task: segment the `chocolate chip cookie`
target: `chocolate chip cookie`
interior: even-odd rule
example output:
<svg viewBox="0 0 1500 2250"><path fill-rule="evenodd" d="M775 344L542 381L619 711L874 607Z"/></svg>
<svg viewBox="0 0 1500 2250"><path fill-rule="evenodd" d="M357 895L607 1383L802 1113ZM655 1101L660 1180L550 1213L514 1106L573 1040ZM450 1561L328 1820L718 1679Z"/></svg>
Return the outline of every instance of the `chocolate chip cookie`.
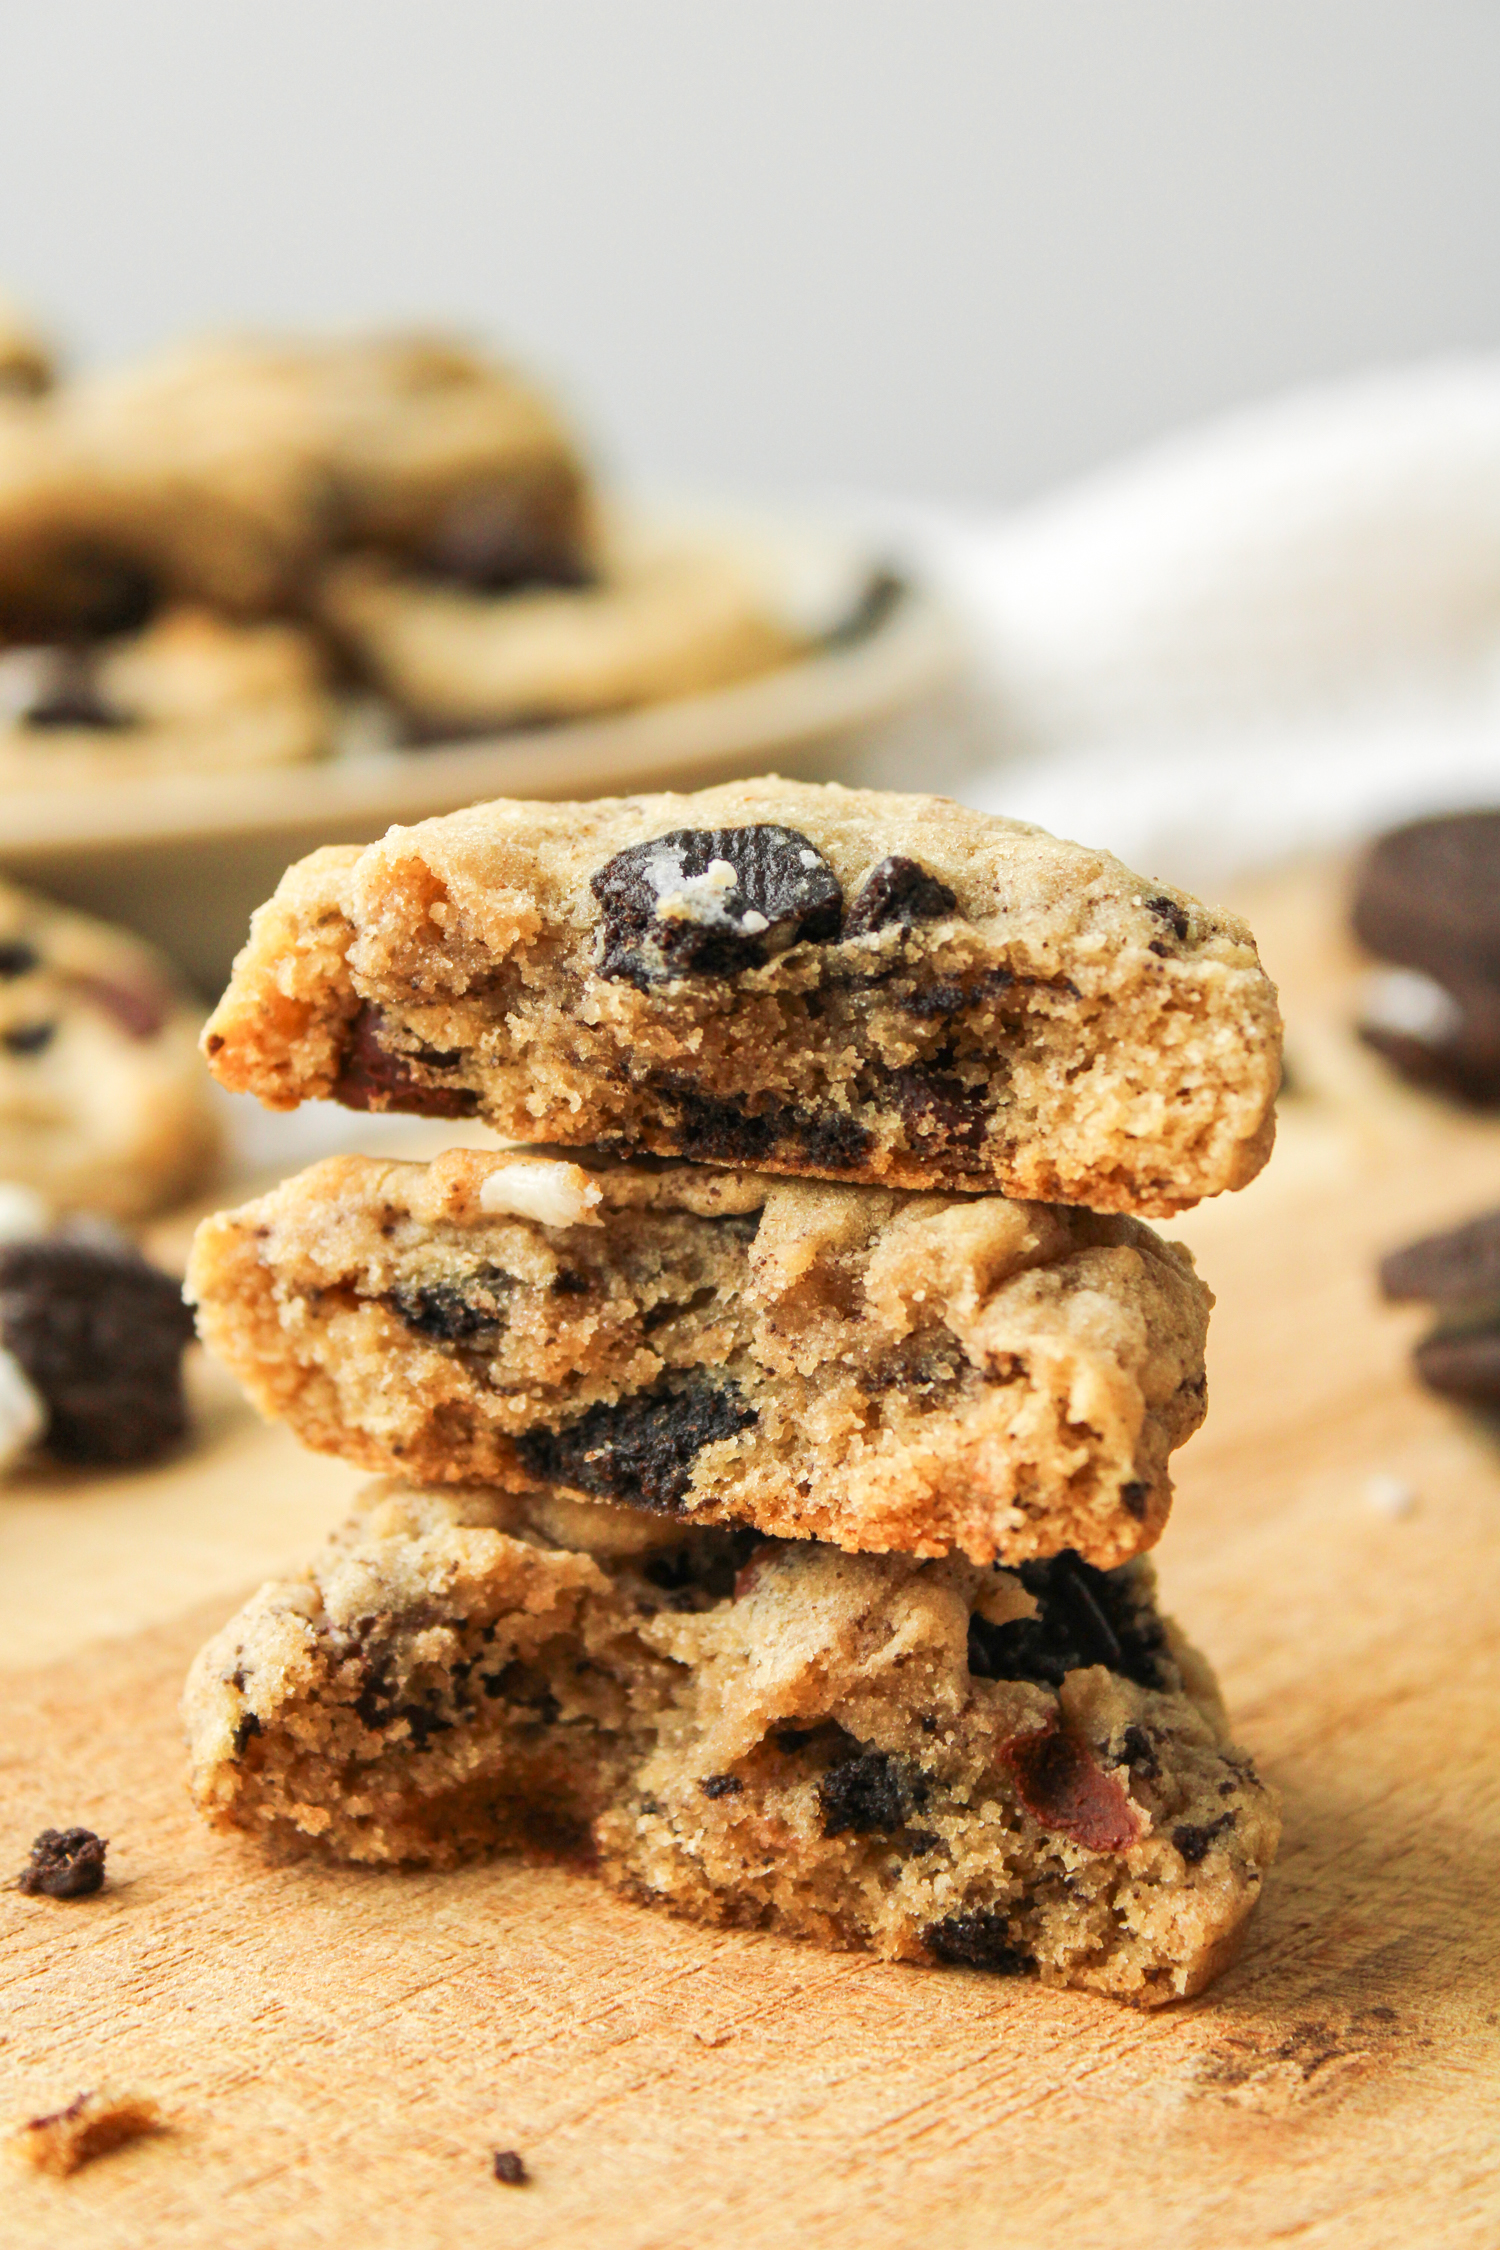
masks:
<svg viewBox="0 0 1500 2250"><path fill-rule="evenodd" d="M557 1158L455 1151L428 1165L336 1157L200 1228L188 1274L203 1336L268 1415L286 1420L305 1445L422 1482L535 1485L860 1549L1015 1560L1072 1546L1099 1565L1118 1564L1159 1538L1170 1500L1168 1456L1202 1421L1208 1296L1187 1254L1133 1220L1056 1207L785 1180L689 1165L584 1167Z"/></svg>
<svg viewBox="0 0 1500 2250"><path fill-rule="evenodd" d="M806 651L807 638L778 611L735 554L701 538L617 534L599 553L595 569L568 577L561 562L511 578L503 539L498 575L488 556L492 543L476 520L473 531L402 566L363 555L336 565L323 584L321 615L361 672L395 702L418 740L457 736L534 721L600 713L714 689L768 670Z"/></svg>
<svg viewBox="0 0 1500 2250"><path fill-rule="evenodd" d="M1101 1574L1068 1554L1010 1570L842 1552L548 1497L374 1488L305 1576L268 1584L196 1659L185 1696L195 1798L213 1824L344 1860L447 1865L501 1848L579 1855L630 1896L704 1921L754 1926L898 1959L1082 1986L1148 2006L1199 1990L1234 1954L1277 1843L1276 1803L1230 1735L1208 1667L1156 1611L1148 1563Z"/></svg>
<svg viewBox="0 0 1500 2250"><path fill-rule="evenodd" d="M219 1127L195 1048L200 1015L161 954L122 930L58 908L41 898L0 884L0 1179L33 1187L55 1206L131 1218L166 1206L199 1185L219 1152Z"/></svg>
<svg viewBox="0 0 1500 2250"><path fill-rule="evenodd" d="M169 771L215 771L294 762L314 757L330 748L335 718L313 642L291 625L230 623L204 610L182 607L162 613L140 632L100 641L13 647L0 652L0 786L83 787L129 775Z"/></svg>
<svg viewBox="0 0 1500 2250"><path fill-rule="evenodd" d="M481 1116L509 1139L587 1145L907 1188L950 1188L1164 1215L1255 1177L1271 1148L1281 1035L1275 997L1244 923L1138 878L1108 856L949 801L765 779L684 795L553 805L502 801L392 832L370 848L328 848L293 868L259 915L205 1041L220 1081L282 1109L313 1097L448 1117Z"/></svg>

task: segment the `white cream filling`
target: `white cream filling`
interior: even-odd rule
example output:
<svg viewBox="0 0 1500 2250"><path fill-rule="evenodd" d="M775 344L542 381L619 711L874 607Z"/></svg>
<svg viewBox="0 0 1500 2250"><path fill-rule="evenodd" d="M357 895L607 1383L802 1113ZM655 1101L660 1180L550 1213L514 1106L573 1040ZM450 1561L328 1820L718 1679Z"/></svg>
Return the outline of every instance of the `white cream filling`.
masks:
<svg viewBox="0 0 1500 2250"><path fill-rule="evenodd" d="M0 1474L11 1467L44 1435L48 1421L48 1409L19 1362L8 1350L0 1347Z"/></svg>
<svg viewBox="0 0 1500 2250"><path fill-rule="evenodd" d="M522 1217L548 1227L566 1228L582 1224L602 1224L594 1209L601 1201L601 1188L582 1167L563 1160L525 1157L497 1167L485 1179L479 1191L479 1206L486 1214Z"/></svg>

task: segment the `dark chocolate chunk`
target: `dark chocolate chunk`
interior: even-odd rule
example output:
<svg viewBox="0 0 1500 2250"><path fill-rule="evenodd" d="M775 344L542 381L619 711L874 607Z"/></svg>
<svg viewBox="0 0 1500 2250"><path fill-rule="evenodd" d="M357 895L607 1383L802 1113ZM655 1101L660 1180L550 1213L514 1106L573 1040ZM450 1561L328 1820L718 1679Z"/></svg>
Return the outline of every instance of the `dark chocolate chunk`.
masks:
<svg viewBox="0 0 1500 2250"><path fill-rule="evenodd" d="M970 1618L968 1659L971 1673L977 1678L1026 1680L1058 1688L1069 1670L1098 1664L1147 1688L1163 1686L1159 1657L1166 1643L1163 1628L1149 1607L1134 1598L1131 1567L1103 1573L1067 1549L1051 1559L1021 1564L1018 1576L1037 1604L1037 1616L996 1625L976 1614Z"/></svg>
<svg viewBox="0 0 1500 2250"><path fill-rule="evenodd" d="M451 1730L456 1722L438 1707L436 1700L401 1699L400 1690L390 1673L386 1657L379 1657L371 1663L353 1707L361 1722L373 1732L383 1732L400 1722L406 1725L414 1750L419 1753L425 1750L433 1735Z"/></svg>
<svg viewBox="0 0 1500 2250"><path fill-rule="evenodd" d="M1140 1725L1131 1724L1124 1729L1120 1742L1120 1750L1116 1762L1127 1764L1138 1770L1149 1779L1160 1774L1160 1762L1149 1735ZM1223 1786L1233 1789L1234 1784L1230 1783Z"/></svg>
<svg viewBox="0 0 1500 2250"><path fill-rule="evenodd" d="M823 1836L831 1838L847 1832L859 1834L888 1833L904 1825L911 1809L920 1809L926 1802L926 1786L920 1773L911 1773L887 1752L860 1751L828 1767L818 1784Z"/></svg>
<svg viewBox="0 0 1500 2250"><path fill-rule="evenodd" d="M1378 1271L1383 1295L1391 1301L1427 1301L1445 1305L1500 1301L1500 1210L1482 1215L1456 1228L1422 1238L1384 1257Z"/></svg>
<svg viewBox="0 0 1500 2250"><path fill-rule="evenodd" d="M492 2168L495 2179L506 2185L517 2186L529 2183L529 2173L522 2157L515 2150L498 2150L493 2155Z"/></svg>
<svg viewBox="0 0 1500 2250"><path fill-rule="evenodd" d="M412 1055L394 1051L381 1042L385 1026L381 1010L365 1002L351 1019L332 1097L343 1106L366 1111L390 1111L441 1118L471 1117L477 1113L479 1095L471 1089L427 1085L415 1074L413 1064L428 1068L452 1068L452 1060L432 1049Z"/></svg>
<svg viewBox="0 0 1500 2250"><path fill-rule="evenodd" d="M236 1760L242 1757L250 1741L264 1732L260 1717L252 1711L245 1711L236 1723L233 1747L233 1755Z"/></svg>
<svg viewBox="0 0 1500 2250"><path fill-rule="evenodd" d="M23 707L15 713L16 723L33 730L83 729L93 731L116 731L132 724L131 715L107 703L102 695L94 663L88 650L67 646L36 651L36 681Z"/></svg>
<svg viewBox="0 0 1500 2250"><path fill-rule="evenodd" d="M922 1930L922 1942L935 1959L944 1965L961 1966L1001 1975L1020 1975L1035 1969L1035 1959L1016 1941L1010 1924L1002 1909L986 1908L942 1919Z"/></svg>
<svg viewBox="0 0 1500 2250"><path fill-rule="evenodd" d="M878 863L861 888L844 921L843 935L847 938L862 936L894 924L908 925L921 920L940 919L957 911L956 893L907 855L890 855Z"/></svg>
<svg viewBox="0 0 1500 2250"><path fill-rule="evenodd" d="M1204 1824L1181 1823L1172 1829L1172 1842L1187 1864L1196 1866L1202 1862L1213 1840L1226 1830L1233 1827L1235 1819L1233 1812L1225 1812L1212 1821Z"/></svg>
<svg viewBox="0 0 1500 2250"><path fill-rule="evenodd" d="M471 489L450 501L416 555L422 572L479 593L502 593L530 585L580 589L593 581L581 544L576 489L557 480L548 488L515 480Z"/></svg>
<svg viewBox="0 0 1500 2250"><path fill-rule="evenodd" d="M649 1391L631 1394L614 1404L600 1402L558 1430L537 1427L519 1436L516 1448L526 1469L542 1481L560 1483L594 1496L667 1511L675 1509L690 1490L694 1460L703 1448L753 1425L759 1419L732 1381L714 1385L672 1378Z"/></svg>
<svg viewBox="0 0 1500 2250"><path fill-rule="evenodd" d="M1054 1717L1047 1725L1009 1739L1001 1748L1001 1758L1012 1774L1020 1800L1040 1825L1097 1852L1123 1852L1138 1837L1140 1823L1128 1793L1117 1779L1098 1764L1087 1742Z"/></svg>
<svg viewBox="0 0 1500 2250"><path fill-rule="evenodd" d="M732 1774L722 1773L709 1776L700 1780L699 1786L703 1795L713 1801L729 1796L742 1794L744 1785L742 1779Z"/></svg>
<svg viewBox="0 0 1500 2250"><path fill-rule="evenodd" d="M1431 1390L1475 1406L1489 1408L1500 1406L1500 1307L1493 1308L1470 1322L1443 1323L1415 1347L1413 1359L1418 1376Z"/></svg>
<svg viewBox="0 0 1500 2250"><path fill-rule="evenodd" d="M904 599L907 592L907 582L893 569L883 566L870 573L849 613L831 628L823 637L824 646L833 649L856 645L878 631Z"/></svg>
<svg viewBox="0 0 1500 2250"><path fill-rule="evenodd" d="M136 1255L58 1237L18 1241L0 1247L0 1338L44 1399L49 1413L43 1447L57 1459L80 1464L125 1465L154 1460L183 1438L187 1425L181 1370L182 1353L193 1336L193 1323L177 1282Z"/></svg>
<svg viewBox="0 0 1500 2250"><path fill-rule="evenodd" d="M107 1841L86 1828L77 1827L62 1831L47 1828L34 1839L28 1862L17 1879L17 1888L25 1894L64 1899L95 1895L104 1885Z"/></svg>
<svg viewBox="0 0 1500 2250"><path fill-rule="evenodd" d="M1121 1485L1119 1495L1122 1506L1136 1521L1144 1521L1150 1494L1150 1484L1137 1480L1130 1480Z"/></svg>
<svg viewBox="0 0 1500 2250"><path fill-rule="evenodd" d="M885 1074L881 1087L885 1100L895 1107L904 1125L909 1148L919 1154L933 1158L951 1151L978 1153L985 1143L989 1108L983 1088L969 1088L938 1059L934 1064L911 1066Z"/></svg>
<svg viewBox="0 0 1500 2250"><path fill-rule="evenodd" d="M0 981L9 981L32 972L41 965L40 957L35 948L24 940L14 939L0 942Z"/></svg>
<svg viewBox="0 0 1500 2250"><path fill-rule="evenodd" d="M402 1286L393 1291L390 1301L404 1323L416 1333L433 1340L448 1343L474 1344L496 1339L505 1321L496 1301L496 1279L487 1276L481 1281L477 1276L468 1288L454 1282ZM498 1277L500 1290L506 1287L504 1277Z"/></svg>
<svg viewBox="0 0 1500 2250"><path fill-rule="evenodd" d="M853 1169L863 1162L874 1136L854 1118L842 1112L810 1113L766 1097L753 1111L745 1095L718 1097L707 1094L676 1073L659 1073L649 1081L652 1092L662 1098L663 1120L683 1155L695 1161L756 1166L780 1151L785 1161L800 1157L808 1166L829 1171Z"/></svg>
<svg viewBox="0 0 1500 2250"><path fill-rule="evenodd" d="M619 852L592 876L591 887L604 912L601 974L643 986L689 975L731 978L759 966L797 941L827 942L838 937L842 912L842 889L825 859L802 833L771 823L734 829L674 832ZM662 901L686 893L685 911L666 917L658 911ZM722 888L698 880L721 864L733 872Z"/></svg>
<svg viewBox="0 0 1500 2250"><path fill-rule="evenodd" d="M41 1053L51 1044L57 1033L59 1026L55 1019L31 1024L13 1026L0 1033L0 1045L13 1056L24 1057Z"/></svg>
<svg viewBox="0 0 1500 2250"><path fill-rule="evenodd" d="M1178 903L1163 895L1150 898L1145 901L1145 909L1167 927L1178 942L1185 941L1189 935L1190 925L1187 913ZM1148 949L1164 955L1168 949L1158 941L1152 941Z"/></svg>

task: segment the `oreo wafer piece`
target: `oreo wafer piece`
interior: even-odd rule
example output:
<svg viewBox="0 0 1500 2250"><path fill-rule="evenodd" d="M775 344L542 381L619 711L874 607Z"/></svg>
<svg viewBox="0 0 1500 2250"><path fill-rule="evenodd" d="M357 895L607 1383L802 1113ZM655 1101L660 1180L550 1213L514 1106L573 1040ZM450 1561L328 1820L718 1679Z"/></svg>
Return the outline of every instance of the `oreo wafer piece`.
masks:
<svg viewBox="0 0 1500 2250"><path fill-rule="evenodd" d="M1360 869L1353 906L1353 926L1361 940L1396 971L1371 979L1361 1011L1360 1035L1406 1078L1479 1104L1500 1100L1500 811L1451 815L1410 824L1377 840Z"/></svg>
<svg viewBox="0 0 1500 2250"><path fill-rule="evenodd" d="M1500 1407L1500 1210L1483 1214L1452 1230L1419 1239L1383 1259L1379 1268L1381 1291L1388 1300L1429 1302L1441 1308L1441 1320L1414 1348L1413 1363L1419 1378L1432 1390L1482 1408Z"/></svg>

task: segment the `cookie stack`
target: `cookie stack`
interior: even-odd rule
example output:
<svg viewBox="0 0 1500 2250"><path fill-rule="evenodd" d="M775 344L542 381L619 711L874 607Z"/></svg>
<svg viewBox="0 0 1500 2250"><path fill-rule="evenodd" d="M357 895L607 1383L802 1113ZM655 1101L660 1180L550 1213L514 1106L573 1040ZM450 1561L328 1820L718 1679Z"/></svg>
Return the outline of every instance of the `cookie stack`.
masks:
<svg viewBox="0 0 1500 2250"><path fill-rule="evenodd" d="M149 771L242 769L317 758L341 742L420 742L611 709L736 681L803 652L809 634L740 545L609 520L598 504L573 437L549 401L507 366L445 335L223 341L174 350L118 371L60 380L44 341L0 303L0 787L81 785Z"/></svg>
<svg viewBox="0 0 1500 2250"><path fill-rule="evenodd" d="M311 1098L487 1123L517 1147L453 1150L427 1165L338 1157L200 1229L188 1281L205 1340L303 1441L383 1474L304 1576L266 1587L198 1658L187 1695L196 1795L214 1822L358 1860L442 1863L505 1846L582 1853L616 1886L694 1916L1159 2001L1198 1989L1230 1955L1276 1846L1275 1804L1228 1732L1210 1672L1157 1611L1148 1560L1170 1506L1169 1456L1202 1420L1208 1297L1187 1253L1140 1223L1252 1178L1269 1151L1280 1055L1276 1003L1244 926L1075 845L946 802L764 780L681 797L481 807L300 863L261 912L205 1040L217 1076L281 1109Z"/></svg>

